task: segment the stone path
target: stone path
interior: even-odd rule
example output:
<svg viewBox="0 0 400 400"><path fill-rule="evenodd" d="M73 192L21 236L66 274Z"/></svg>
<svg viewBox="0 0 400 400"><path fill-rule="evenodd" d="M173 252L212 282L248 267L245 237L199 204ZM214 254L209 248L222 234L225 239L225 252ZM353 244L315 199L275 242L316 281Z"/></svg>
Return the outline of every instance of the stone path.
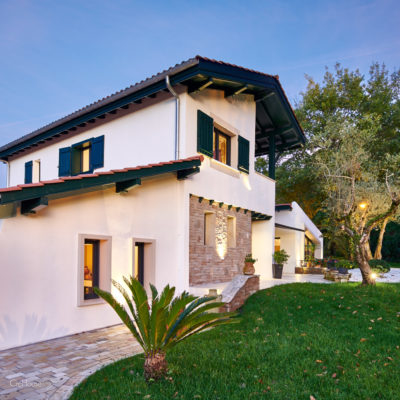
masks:
<svg viewBox="0 0 400 400"><path fill-rule="evenodd" d="M122 325L110 327L51 340L21 347L0 351L0 400L31 400L48 399L55 400L68 399L74 387L86 377L102 367L119 359L127 357L141 352L141 349L127 328Z"/></svg>

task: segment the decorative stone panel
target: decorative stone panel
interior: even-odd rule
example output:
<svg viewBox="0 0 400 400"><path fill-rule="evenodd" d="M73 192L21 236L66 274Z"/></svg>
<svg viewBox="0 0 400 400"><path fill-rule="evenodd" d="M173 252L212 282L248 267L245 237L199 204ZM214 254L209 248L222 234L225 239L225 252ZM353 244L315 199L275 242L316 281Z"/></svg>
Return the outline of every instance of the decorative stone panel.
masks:
<svg viewBox="0 0 400 400"><path fill-rule="evenodd" d="M191 195L190 200L190 222L189 245L189 281L190 285L194 285L230 281L235 276L242 273L245 255L251 252L251 212L224 204L207 200ZM205 232L205 224L204 222L206 213L214 213L213 229L215 229L215 235L210 245L204 244ZM228 217L235 217L235 234L234 247L228 247ZM232 241L231 236L229 241Z"/></svg>

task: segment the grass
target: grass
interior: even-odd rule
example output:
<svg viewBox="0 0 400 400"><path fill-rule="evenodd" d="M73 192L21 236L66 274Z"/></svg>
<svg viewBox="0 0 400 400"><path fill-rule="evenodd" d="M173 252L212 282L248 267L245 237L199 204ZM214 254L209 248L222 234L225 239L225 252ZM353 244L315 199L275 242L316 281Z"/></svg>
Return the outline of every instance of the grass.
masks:
<svg viewBox="0 0 400 400"><path fill-rule="evenodd" d="M141 355L119 361L100 370L79 385L70 399L204 399L208 400L261 399L298 399L310 400L312 395L316 400L341 399L399 399L400 343L400 284L378 284L374 287L361 287L357 284L317 284L301 283L279 286L258 292L249 299L243 308L240 324L220 327L191 338L174 348L167 356L171 372L166 380L148 384L144 381L142 371L143 359Z"/></svg>

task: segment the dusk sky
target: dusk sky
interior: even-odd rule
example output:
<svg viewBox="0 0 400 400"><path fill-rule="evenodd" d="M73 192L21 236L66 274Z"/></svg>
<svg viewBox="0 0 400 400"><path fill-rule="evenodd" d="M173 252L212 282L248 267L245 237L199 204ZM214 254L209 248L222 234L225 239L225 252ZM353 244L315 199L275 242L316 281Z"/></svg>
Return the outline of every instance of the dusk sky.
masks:
<svg viewBox="0 0 400 400"><path fill-rule="evenodd" d="M385 62L389 70L400 67L400 2L396 0L266 1L139 1L117 0L109 1L0 0L0 107L0 146L101 98L198 54L273 74L278 74L291 102L295 103L306 86L305 73L320 81L326 66L332 68L336 61L351 69L359 68L365 74L373 61Z"/></svg>

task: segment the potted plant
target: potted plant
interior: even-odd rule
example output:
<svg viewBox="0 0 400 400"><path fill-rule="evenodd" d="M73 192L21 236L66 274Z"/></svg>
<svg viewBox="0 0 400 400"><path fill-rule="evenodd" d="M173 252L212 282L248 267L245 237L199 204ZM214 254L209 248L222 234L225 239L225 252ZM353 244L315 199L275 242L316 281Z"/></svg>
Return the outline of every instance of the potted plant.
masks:
<svg viewBox="0 0 400 400"><path fill-rule="evenodd" d="M277 279L281 279L282 277L282 273L284 264L288 261L289 257L289 256L284 249L276 251L275 251L273 256L275 263L273 263L273 277Z"/></svg>
<svg viewBox="0 0 400 400"><path fill-rule="evenodd" d="M253 275L255 272L254 263L258 260L253 258L251 253L250 253L245 256L245 265L243 269L243 273L246 275Z"/></svg>

